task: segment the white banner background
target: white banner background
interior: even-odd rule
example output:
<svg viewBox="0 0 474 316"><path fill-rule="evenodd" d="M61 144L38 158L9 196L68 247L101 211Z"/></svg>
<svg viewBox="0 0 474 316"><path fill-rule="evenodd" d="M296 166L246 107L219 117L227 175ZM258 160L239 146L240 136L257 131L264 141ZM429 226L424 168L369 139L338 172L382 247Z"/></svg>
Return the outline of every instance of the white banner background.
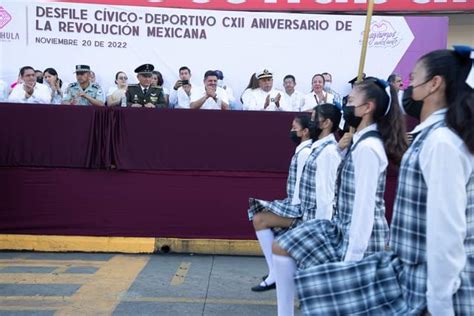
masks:
<svg viewBox="0 0 474 316"><path fill-rule="evenodd" d="M185 65L192 69L192 83L201 84L204 71L219 69L224 72L225 82L233 88L237 99L245 87L252 73L267 68L273 71L275 86L281 89L283 77L287 74L293 74L297 80L297 89L305 93L311 90L311 78L315 73L328 72L333 74L334 88L342 93L348 90L347 81L357 74L365 16L359 16L219 11L191 10L138 7L46 3L37 1L19 2L5 1L1 5L12 19L0 29L0 78L8 83L15 81L20 67L30 65L36 69L55 68L64 82L76 81L73 72L76 64L88 64L96 72L97 80L106 91L114 82L114 74L121 69L128 74L131 83L137 82L132 69L143 63L152 63L165 77L165 86L171 87L177 78L179 67ZM382 17L374 16L372 26L373 38L369 47L365 72L385 79L396 66L414 38L403 17ZM147 14L211 17L217 22L214 26L188 26L189 30L196 28L205 32L206 39L163 38L148 36L148 27L175 28L187 28L179 25L146 23ZM122 27L126 25L139 27L139 36L131 36L59 31L59 24L65 22L96 24L100 30L102 24L115 24ZM328 30L288 30L251 28L252 20L261 18L274 19L287 19L328 24ZM136 22L105 22L96 20L95 11L135 13L138 18ZM72 9L77 16L82 9L88 17L84 20L63 16L59 18L43 16L46 8ZM77 39L78 47L47 43L36 43L39 37L44 42L53 39ZM231 18L243 18L244 28L226 27L222 23ZM350 29L336 31L336 22L350 25ZM115 43L126 43L126 48L107 47ZM106 47L93 47L99 41ZM46 30L46 23L50 22L51 30ZM83 46L90 39L92 46Z"/></svg>

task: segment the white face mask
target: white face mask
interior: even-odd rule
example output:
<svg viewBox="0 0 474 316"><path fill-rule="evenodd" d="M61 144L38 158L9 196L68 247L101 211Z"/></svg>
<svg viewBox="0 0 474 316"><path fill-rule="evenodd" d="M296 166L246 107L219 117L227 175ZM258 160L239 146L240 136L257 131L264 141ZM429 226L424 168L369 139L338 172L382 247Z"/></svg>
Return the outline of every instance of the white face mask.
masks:
<svg viewBox="0 0 474 316"><path fill-rule="evenodd" d="M222 80L218 80L217 82L217 86L222 87L224 86L224 81Z"/></svg>
<svg viewBox="0 0 474 316"><path fill-rule="evenodd" d="M325 91L329 91L331 88L331 82L325 82L324 85L324 89Z"/></svg>

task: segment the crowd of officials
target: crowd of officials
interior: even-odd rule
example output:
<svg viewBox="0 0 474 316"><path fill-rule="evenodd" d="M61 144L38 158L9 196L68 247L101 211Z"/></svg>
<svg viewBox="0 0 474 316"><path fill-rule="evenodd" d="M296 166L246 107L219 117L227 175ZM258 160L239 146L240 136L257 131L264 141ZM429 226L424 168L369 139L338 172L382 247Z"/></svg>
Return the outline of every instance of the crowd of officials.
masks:
<svg viewBox="0 0 474 316"><path fill-rule="evenodd" d="M219 70L210 70L205 72L201 83L197 84L193 83L191 79L192 75L189 67L184 66L179 69L179 78L170 89L164 87L164 79L161 73L155 70L153 64L144 64L135 69L138 84L129 84L129 78L125 72L120 71L115 74L115 84L106 91L101 86L96 80L95 74L88 65L77 65L75 69L76 81L65 85L54 68L48 68L43 71L37 70L30 66L21 67L19 73L18 80L9 86L0 80L0 100L7 100L11 102L30 103L84 105L161 108L198 109L238 110L287 111L299 112L304 111L310 112L315 106L325 103L333 103L340 107L343 102L341 95L332 88L332 75L326 72L314 75L311 81L311 88L309 93L303 93L296 88L296 77L290 74L286 75L283 79L283 90L274 88L274 78L272 72L266 68L251 75L247 86L241 95L236 96L231 86L225 82L223 72ZM400 76L393 73L388 80L401 92L400 88L403 84ZM355 79L348 82L354 83Z"/></svg>

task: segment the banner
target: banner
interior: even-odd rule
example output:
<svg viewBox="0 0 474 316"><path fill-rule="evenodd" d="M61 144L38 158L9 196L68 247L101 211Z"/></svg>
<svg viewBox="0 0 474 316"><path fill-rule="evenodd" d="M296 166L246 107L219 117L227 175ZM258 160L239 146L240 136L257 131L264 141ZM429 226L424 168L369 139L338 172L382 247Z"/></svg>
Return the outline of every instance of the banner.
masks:
<svg viewBox="0 0 474 316"><path fill-rule="evenodd" d="M232 87L238 100L253 73L268 68L274 73L274 86L281 88L284 75L291 74L296 77L297 89L307 94L311 89L311 79L315 73L330 72L333 76L333 87L343 94L350 86L346 83L357 74L365 16L357 16L198 10L64 3L47 3L38 1L18 2L7 1L2 3L0 10L0 79L8 83L15 82L20 67L28 65L41 70L50 67L55 68L65 83L75 82L74 67L78 64L90 65L96 74L97 81L105 91L114 84L115 72L124 71L128 74L130 84L136 81L133 69L144 63L151 63L164 75L165 87L172 87L178 76L178 67L185 66L191 67L193 84L201 84L205 70L223 70L225 83ZM395 70L407 75L418 57L430 50L446 47L447 33L447 18L426 18L386 16L373 16L365 73L385 78Z"/></svg>
<svg viewBox="0 0 474 316"><path fill-rule="evenodd" d="M130 5L181 8L198 9L239 10L287 11L297 11L330 12L338 11L345 12L367 11L367 0L287 0L283 1L279 0L60 0L56 2L90 3L116 5ZM375 12L413 12L452 11L474 11L474 0L375 0Z"/></svg>

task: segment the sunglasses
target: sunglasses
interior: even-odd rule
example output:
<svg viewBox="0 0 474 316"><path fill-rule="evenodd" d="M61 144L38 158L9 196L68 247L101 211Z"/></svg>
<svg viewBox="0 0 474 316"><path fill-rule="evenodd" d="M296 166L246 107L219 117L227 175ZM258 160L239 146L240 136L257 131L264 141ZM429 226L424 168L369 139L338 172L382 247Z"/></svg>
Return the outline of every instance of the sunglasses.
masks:
<svg viewBox="0 0 474 316"><path fill-rule="evenodd" d="M128 80L128 77L125 77L121 76L123 77L118 77L118 79L123 80Z"/></svg>

